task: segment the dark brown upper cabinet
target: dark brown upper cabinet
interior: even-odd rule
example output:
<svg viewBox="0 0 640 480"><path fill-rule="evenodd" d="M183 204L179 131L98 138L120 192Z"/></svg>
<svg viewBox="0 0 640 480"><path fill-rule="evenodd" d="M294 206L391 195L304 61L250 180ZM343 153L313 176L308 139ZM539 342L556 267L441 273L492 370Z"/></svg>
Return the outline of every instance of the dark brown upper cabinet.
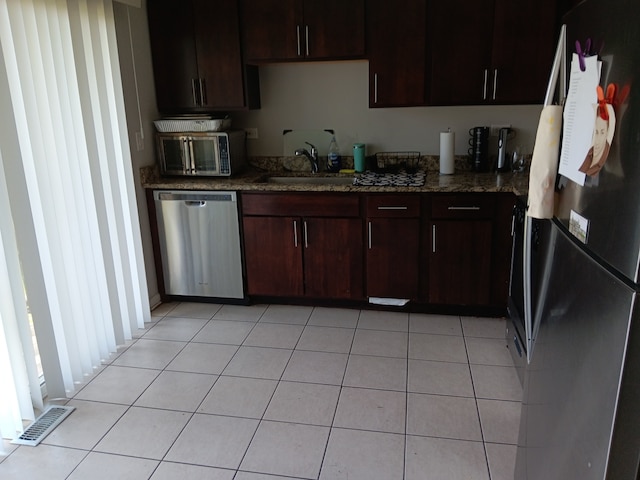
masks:
<svg viewBox="0 0 640 480"><path fill-rule="evenodd" d="M153 0L148 2L148 15L158 110L165 113L202 112L259 107L259 91L256 67L245 69L242 61L239 24L238 0L220 0L215 2L204 0Z"/></svg>
<svg viewBox="0 0 640 480"><path fill-rule="evenodd" d="M364 0L351 0L347 2L339 0L241 0L241 19L243 30L245 56L248 62L258 63L278 61L363 58L365 54L365 11Z"/></svg>
<svg viewBox="0 0 640 480"><path fill-rule="evenodd" d="M426 44L427 0L400 0L393 2L386 0L367 0L367 44L369 63L369 107L394 107L424 105L426 101L426 83L428 73L426 69Z"/></svg>
<svg viewBox="0 0 640 480"><path fill-rule="evenodd" d="M557 0L526 0L515 2L508 0L478 0L474 2L463 0L450 0L446 2L430 2L427 16L429 51L429 68L431 75L429 93L429 105L539 104L543 102L557 40L559 14Z"/></svg>

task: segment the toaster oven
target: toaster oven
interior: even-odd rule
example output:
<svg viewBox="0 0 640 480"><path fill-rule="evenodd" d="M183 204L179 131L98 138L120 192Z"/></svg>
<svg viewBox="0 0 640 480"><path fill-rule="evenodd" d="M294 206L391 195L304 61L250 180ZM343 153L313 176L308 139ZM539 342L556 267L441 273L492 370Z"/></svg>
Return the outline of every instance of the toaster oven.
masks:
<svg viewBox="0 0 640 480"><path fill-rule="evenodd" d="M230 176L241 171L246 166L245 131L239 131L213 132L156 133L157 153L159 166L161 175L202 176Z"/></svg>

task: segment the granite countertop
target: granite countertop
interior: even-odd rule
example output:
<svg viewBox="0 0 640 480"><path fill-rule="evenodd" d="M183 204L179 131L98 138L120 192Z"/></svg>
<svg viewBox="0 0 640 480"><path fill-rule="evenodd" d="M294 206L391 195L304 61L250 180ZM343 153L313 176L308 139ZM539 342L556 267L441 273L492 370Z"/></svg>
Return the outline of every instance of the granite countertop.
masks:
<svg viewBox="0 0 640 480"><path fill-rule="evenodd" d="M353 174L335 174L321 173L314 175L307 173L297 173L277 171L265 171L253 167L246 171L230 178L220 177L164 177L159 175L157 167L141 167L141 185L147 189L208 190L261 191L328 192L356 192L360 193L377 192L409 192L413 193L442 192L460 193L465 192L481 193L486 192L503 192L526 195L528 191L528 173L497 173L493 172L481 173L465 170L461 170L451 175L440 175L438 170L427 170L425 185L419 187L399 186L361 186L349 185L289 183L285 184L266 183L267 176L316 177L326 176L333 177L353 177Z"/></svg>

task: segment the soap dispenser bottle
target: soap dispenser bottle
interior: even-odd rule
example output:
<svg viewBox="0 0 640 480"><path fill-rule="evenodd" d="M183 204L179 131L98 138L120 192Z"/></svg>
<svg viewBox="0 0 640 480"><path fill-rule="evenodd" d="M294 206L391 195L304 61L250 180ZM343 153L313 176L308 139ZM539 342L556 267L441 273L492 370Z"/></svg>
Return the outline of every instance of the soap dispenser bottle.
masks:
<svg viewBox="0 0 640 480"><path fill-rule="evenodd" d="M328 153L327 164L327 170L330 172L336 173L340 171L341 167L341 157L338 146L334 135L331 140Z"/></svg>

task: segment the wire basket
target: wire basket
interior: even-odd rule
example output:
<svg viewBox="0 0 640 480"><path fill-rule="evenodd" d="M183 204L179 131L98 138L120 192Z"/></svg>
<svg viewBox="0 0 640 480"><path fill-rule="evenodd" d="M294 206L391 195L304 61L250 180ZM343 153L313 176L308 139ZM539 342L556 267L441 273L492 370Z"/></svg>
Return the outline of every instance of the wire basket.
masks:
<svg viewBox="0 0 640 480"><path fill-rule="evenodd" d="M404 152L379 152L374 155L373 167L374 171L382 173L396 173L401 171L405 171L408 173L414 173L419 170L419 163L421 156L420 152L410 151Z"/></svg>

